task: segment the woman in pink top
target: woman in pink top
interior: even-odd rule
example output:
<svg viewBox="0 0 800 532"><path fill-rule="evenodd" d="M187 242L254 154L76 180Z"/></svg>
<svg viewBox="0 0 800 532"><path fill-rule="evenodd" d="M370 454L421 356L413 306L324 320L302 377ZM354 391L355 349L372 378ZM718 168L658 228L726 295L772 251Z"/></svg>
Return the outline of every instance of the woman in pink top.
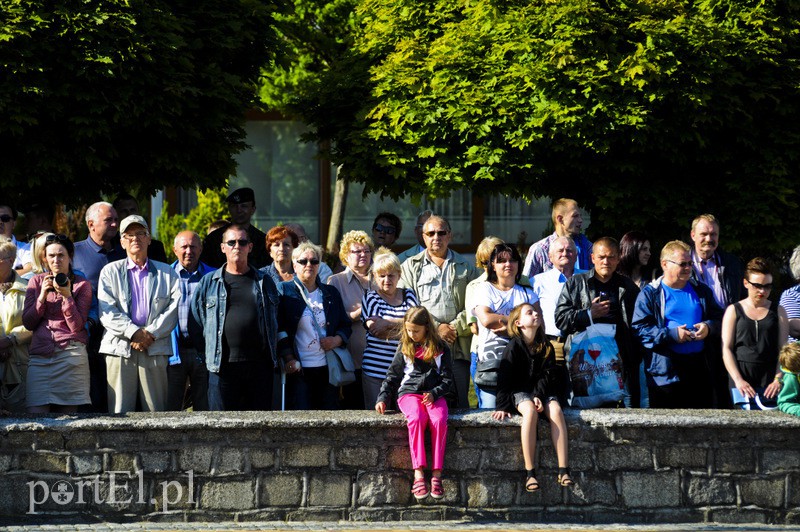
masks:
<svg viewBox="0 0 800 532"><path fill-rule="evenodd" d="M88 357L86 349L88 334L85 326L92 300L92 290L89 281L73 272L71 262L74 255L74 245L66 235L54 234L46 237L44 252L47 271L36 275L29 281L24 303L23 323L33 334L29 350L30 357L26 401L28 413L46 413L50 412L69 413L76 412L79 405L90 403Z"/></svg>

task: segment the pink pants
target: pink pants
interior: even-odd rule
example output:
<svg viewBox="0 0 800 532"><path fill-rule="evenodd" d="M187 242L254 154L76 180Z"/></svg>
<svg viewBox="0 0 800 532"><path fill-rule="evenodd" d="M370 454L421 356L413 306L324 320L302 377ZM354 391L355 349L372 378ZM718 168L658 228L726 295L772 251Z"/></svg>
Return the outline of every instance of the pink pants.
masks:
<svg viewBox="0 0 800 532"><path fill-rule="evenodd" d="M409 436L409 443L413 469L425 468L427 464L425 446L425 428L430 425L433 462L432 470L443 469L444 455L446 442L448 410L445 398L439 398L431 406L425 406L422 402L422 394L405 394L398 399L398 406L405 416L407 421Z"/></svg>

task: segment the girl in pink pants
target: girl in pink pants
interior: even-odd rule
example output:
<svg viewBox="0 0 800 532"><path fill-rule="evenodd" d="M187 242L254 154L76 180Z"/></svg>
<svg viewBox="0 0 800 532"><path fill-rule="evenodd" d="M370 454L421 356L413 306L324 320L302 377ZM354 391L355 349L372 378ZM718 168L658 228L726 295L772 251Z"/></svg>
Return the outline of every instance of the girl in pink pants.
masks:
<svg viewBox="0 0 800 532"><path fill-rule="evenodd" d="M446 440L448 410L446 397L452 394L454 389L452 370L452 360L448 346L440 339L429 312L423 307L413 307L407 311L403 319L400 336L400 345L381 388L375 407L379 414L385 414L387 404L397 395L397 404L405 416L408 424L410 449L414 474L412 493L417 500L422 500L430 494L434 499L440 499L445 495L441 478ZM424 469L427 464L424 437L426 427L430 427L432 456L432 476L429 490L425 480Z"/></svg>

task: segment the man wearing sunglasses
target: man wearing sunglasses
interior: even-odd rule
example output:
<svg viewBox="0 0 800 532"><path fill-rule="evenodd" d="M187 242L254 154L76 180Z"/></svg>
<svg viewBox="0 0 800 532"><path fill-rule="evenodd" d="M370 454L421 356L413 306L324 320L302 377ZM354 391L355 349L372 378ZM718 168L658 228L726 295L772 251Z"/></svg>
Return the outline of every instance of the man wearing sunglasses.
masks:
<svg viewBox="0 0 800 532"><path fill-rule="evenodd" d="M256 210L255 194L253 188L245 187L233 191L227 198L231 224L235 224L245 228L248 235L248 239L252 244L252 249L249 255L249 261L256 268L263 268L272 262L268 252L266 242L266 234L251 224L252 217ZM227 226L223 226L213 231L206 236L203 245L203 250L200 260L214 268L219 268L226 263L226 256L220 249Z"/></svg>
<svg viewBox="0 0 800 532"><path fill-rule="evenodd" d="M9 205L0 204L0 236L4 236L10 239L17 249L16 257L12 268L20 274L27 273L31 267L31 259L30 244L18 241L13 233L17 217L17 211Z"/></svg>
<svg viewBox="0 0 800 532"><path fill-rule="evenodd" d="M466 288L470 281L478 277L481 272L461 255L449 249L451 238L451 229L449 223L442 217L431 215L421 229L426 249L405 261L401 268L401 278L398 286L402 288L411 288L416 294L421 306L426 307L433 317L442 339L450 344L453 358L453 369L459 408L469 408L468 398L471 333L465 306Z"/></svg>
<svg viewBox="0 0 800 532"><path fill-rule="evenodd" d="M129 215L120 224L122 246L126 252L126 259L110 263L101 270L98 287L98 299L101 322L105 329L99 351L106 356L108 407L110 413L123 413L136 410L137 400L145 411L165 411L167 404L167 375L168 359L173 355L171 334L178 321L178 307L181 295L181 288L178 275L168 264L148 259L147 251L150 240L149 228L144 218L138 215Z"/></svg>
<svg viewBox="0 0 800 532"><path fill-rule="evenodd" d="M227 260L222 267L201 279L192 296L191 311L194 319L190 324L189 332L198 351L204 356L208 373L208 405L210 410L242 411L247 410L270 410L272 401L273 373L277 355L277 310L279 298L276 285L268 274L252 266L248 260L253 248L247 228L240 225L230 225L223 233L220 248Z"/></svg>
<svg viewBox="0 0 800 532"><path fill-rule="evenodd" d="M685 242L673 241L665 245L661 252L661 266L664 272L661 278L644 287L637 298L633 319L633 328L645 350L645 365L650 408L710 408L712 404L713 381L707 362L707 352L713 339L719 337L723 310L717 304L710 288L692 278L691 248Z"/></svg>

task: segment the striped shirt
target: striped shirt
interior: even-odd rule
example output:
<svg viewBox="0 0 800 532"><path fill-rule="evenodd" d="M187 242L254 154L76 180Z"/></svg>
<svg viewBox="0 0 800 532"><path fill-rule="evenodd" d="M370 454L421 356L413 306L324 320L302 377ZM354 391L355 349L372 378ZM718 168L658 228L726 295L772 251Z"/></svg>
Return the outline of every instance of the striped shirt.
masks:
<svg viewBox="0 0 800 532"><path fill-rule="evenodd" d="M397 350L399 343L399 339L382 339L374 336L367 330L365 347L362 364L362 370L363 374L379 379L384 379ZM374 290L369 290L365 295L362 302L362 321L365 325L369 317L379 317L400 322L408 309L420 305L413 291L409 289L402 289L403 293L403 302L397 306L390 305Z"/></svg>
<svg viewBox="0 0 800 532"><path fill-rule="evenodd" d="M779 303L785 310L789 319L796 318L800 318L800 284L795 284L795 285L783 292L780 298ZM790 336L788 341L792 342L799 339Z"/></svg>

